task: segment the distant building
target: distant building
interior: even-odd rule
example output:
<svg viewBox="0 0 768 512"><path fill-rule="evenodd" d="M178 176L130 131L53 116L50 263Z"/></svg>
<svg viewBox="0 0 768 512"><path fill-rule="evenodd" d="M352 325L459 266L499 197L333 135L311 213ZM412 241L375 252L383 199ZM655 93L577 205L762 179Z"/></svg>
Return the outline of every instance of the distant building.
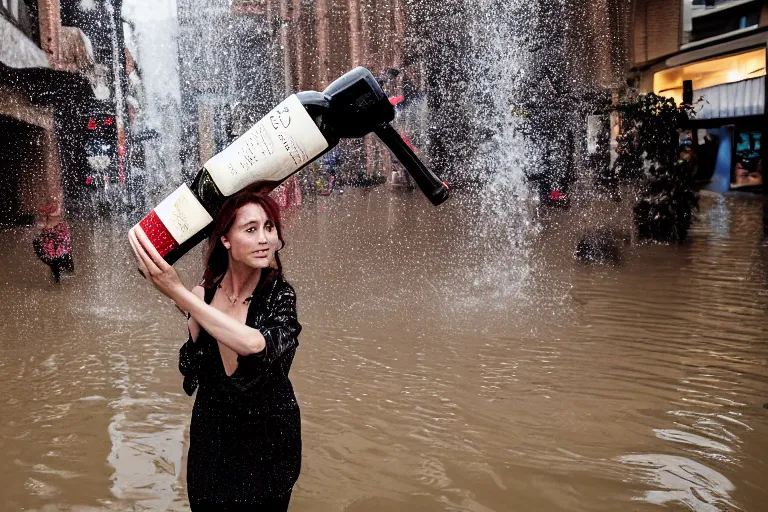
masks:
<svg viewBox="0 0 768 512"><path fill-rule="evenodd" d="M240 9L240 3L227 0L214 0L203 2L188 0L178 0L179 42L182 124L184 128L182 162L185 172L189 178L195 175L202 163L224 148L268 112L277 99L272 88L273 77L277 71L273 69L272 42L269 35L263 9Z"/></svg>
<svg viewBox="0 0 768 512"><path fill-rule="evenodd" d="M140 106L135 90L140 84L137 67L125 44L125 24L121 15L123 0L94 0L87 2L76 0L61 0L61 18L63 23L79 29L86 37L91 47L94 64L88 75L96 97L72 119L72 124L78 128L70 133L73 147L77 148L71 156L75 170L67 174L65 181L67 191L74 202L86 205L100 204L99 209L121 209L126 202L132 202L130 187L134 184L132 162L137 161L136 154L141 152L142 144L133 137L137 132L136 121Z"/></svg>
<svg viewBox="0 0 768 512"><path fill-rule="evenodd" d="M178 0L180 75L184 132L183 165L188 176L194 175L205 161L246 130L289 94L304 90L322 90L340 75L359 65L365 66L379 76L384 69L403 67L406 7L405 0L390 0L373 5L357 0L338 2L324 0ZM357 166L373 174L377 161L386 170L391 157L369 138L364 144L364 151L351 151L350 154L363 153ZM403 94L401 85L386 84L390 95Z"/></svg>

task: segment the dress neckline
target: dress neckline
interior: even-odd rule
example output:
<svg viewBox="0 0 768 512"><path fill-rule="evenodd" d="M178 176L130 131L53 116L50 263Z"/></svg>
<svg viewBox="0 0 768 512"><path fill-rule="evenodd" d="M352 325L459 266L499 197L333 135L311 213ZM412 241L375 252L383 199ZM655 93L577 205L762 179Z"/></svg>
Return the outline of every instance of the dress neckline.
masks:
<svg viewBox="0 0 768 512"><path fill-rule="evenodd" d="M241 355L237 354L237 365L231 374L227 374L226 368L222 356L218 340L209 333L201 325L201 330L205 332L214 345L219 367L222 375L224 379L230 379L237 374L241 366ZM211 305L223 277L223 276L215 280L212 287L204 288L205 292L205 303ZM244 325L251 326L254 311L254 304L258 301L254 300L249 300ZM256 298L256 289L250 297Z"/></svg>

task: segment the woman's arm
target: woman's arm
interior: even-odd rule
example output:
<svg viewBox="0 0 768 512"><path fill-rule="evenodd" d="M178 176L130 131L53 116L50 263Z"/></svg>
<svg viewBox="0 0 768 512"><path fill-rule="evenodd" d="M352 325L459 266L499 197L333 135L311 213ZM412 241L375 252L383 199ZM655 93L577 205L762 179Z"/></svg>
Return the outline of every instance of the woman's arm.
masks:
<svg viewBox="0 0 768 512"><path fill-rule="evenodd" d="M265 347L265 338L257 329L251 328L210 305L194 293L183 287L172 295L168 295L180 308L190 313L190 332L195 340L196 336L192 331L192 322L198 323L197 330L201 326L215 339L235 351L238 355L245 356L261 352Z"/></svg>
<svg viewBox="0 0 768 512"><path fill-rule="evenodd" d="M249 327L206 303L198 294L185 288L174 268L162 258L140 227L136 226L129 231L129 239L139 262L139 267L144 276L162 293L175 302L179 308L189 313L192 318L218 341L235 351L238 355L245 356L261 352L265 346L264 336L256 329Z"/></svg>
<svg viewBox="0 0 768 512"><path fill-rule="evenodd" d="M199 323L190 315L188 317L188 326L190 337L193 342L196 342L199 336L201 328ZM205 290L202 286L198 285L191 290L194 295L203 301L204 299Z"/></svg>
<svg viewBox="0 0 768 512"><path fill-rule="evenodd" d="M269 293L268 315L259 321L258 329L264 337L266 347L261 351L247 357L238 358L240 371L235 373L230 383L242 392L247 394L258 393L270 373L270 367L285 355L298 348L298 337L302 329L296 314L296 295L292 287L281 278L279 283Z"/></svg>

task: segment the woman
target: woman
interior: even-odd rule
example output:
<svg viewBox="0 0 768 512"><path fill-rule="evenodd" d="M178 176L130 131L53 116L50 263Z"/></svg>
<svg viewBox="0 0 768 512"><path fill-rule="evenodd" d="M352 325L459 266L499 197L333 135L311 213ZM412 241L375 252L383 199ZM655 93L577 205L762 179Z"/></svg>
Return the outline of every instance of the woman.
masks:
<svg viewBox="0 0 768 512"><path fill-rule="evenodd" d="M33 247L38 258L50 267L54 283L59 283L62 275L62 271L70 275L74 274L74 263L72 257L72 248L70 231L67 223L62 219L61 204L53 199L49 203L38 209L38 213L44 218L38 226L42 229L33 241Z"/></svg>
<svg viewBox="0 0 768 512"><path fill-rule="evenodd" d="M189 291L184 287L174 269L162 259L140 228L133 228L128 236L139 262L139 268L155 287L188 313L189 339L181 348L179 365L187 395L197 392L191 420L187 478L188 492L192 510L212 510L285 511L300 470L301 445L299 408L288 375L298 342L301 327L297 319L295 291L284 279L277 251L283 246L278 207L272 199L251 187L227 199L218 213L208 244L207 263L202 284Z"/></svg>

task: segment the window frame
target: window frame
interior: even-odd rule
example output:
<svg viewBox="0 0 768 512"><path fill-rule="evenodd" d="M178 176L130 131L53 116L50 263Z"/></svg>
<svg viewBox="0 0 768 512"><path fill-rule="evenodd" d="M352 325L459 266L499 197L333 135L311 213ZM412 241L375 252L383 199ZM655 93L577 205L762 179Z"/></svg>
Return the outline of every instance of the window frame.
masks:
<svg viewBox="0 0 768 512"><path fill-rule="evenodd" d="M712 14L718 12L727 12L733 9L740 9L746 6L754 6L757 10L758 19L757 24L744 27L706 37L700 37L694 40L694 20L702 14L695 15L709 9L707 7L693 6L694 0L680 0L681 12L681 21L680 25L681 33L681 47L686 48L705 44L711 41L729 37L739 33L754 30L759 27L760 11L761 2L754 0L720 0L721 5L711 8Z"/></svg>

